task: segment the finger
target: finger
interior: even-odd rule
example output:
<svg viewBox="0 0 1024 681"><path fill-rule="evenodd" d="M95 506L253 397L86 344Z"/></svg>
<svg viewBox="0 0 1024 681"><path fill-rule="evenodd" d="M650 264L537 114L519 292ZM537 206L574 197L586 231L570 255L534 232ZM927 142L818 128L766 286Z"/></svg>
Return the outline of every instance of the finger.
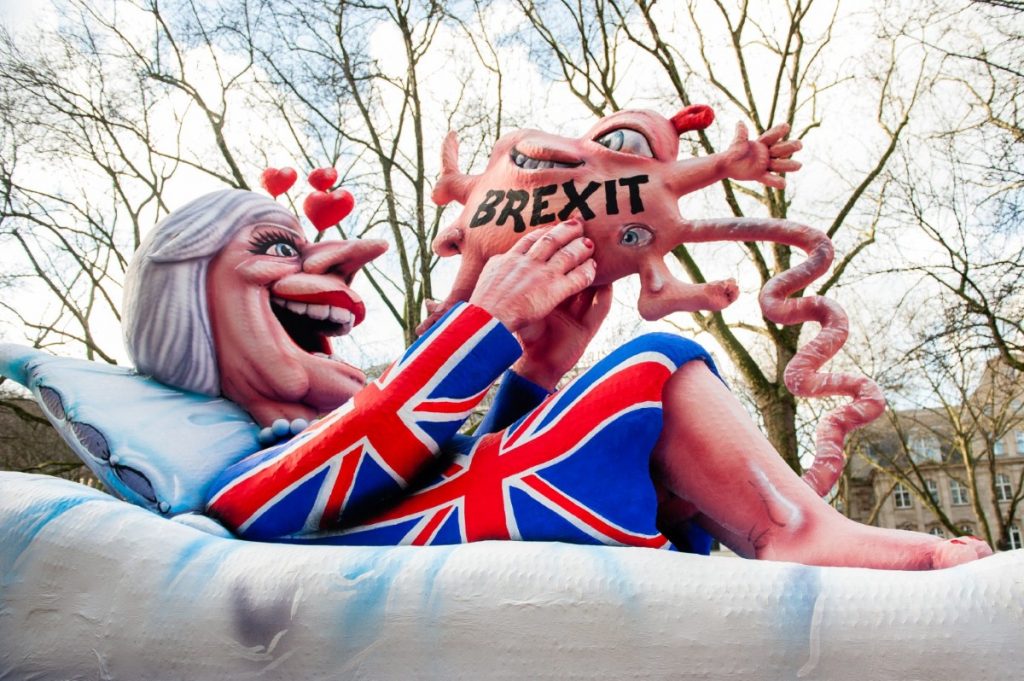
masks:
<svg viewBox="0 0 1024 681"><path fill-rule="evenodd" d="M588 259L566 274L564 278L560 279L558 284L559 288L565 289L563 299L564 299L581 292L593 283L596 275L596 262L592 259Z"/></svg>
<svg viewBox="0 0 1024 681"><path fill-rule="evenodd" d="M771 173L765 173L758 178L758 181L766 186L781 190L785 188L786 184L785 178Z"/></svg>
<svg viewBox="0 0 1024 681"><path fill-rule="evenodd" d="M560 272L566 273L573 269L583 262L592 255L593 249L593 243L589 238L581 236L581 237L574 239L556 252L551 256L548 262Z"/></svg>
<svg viewBox="0 0 1024 681"><path fill-rule="evenodd" d="M771 146L769 150L771 158L783 158L791 156L798 151L802 149L802 142L799 140L784 140Z"/></svg>
<svg viewBox="0 0 1024 681"><path fill-rule="evenodd" d="M579 220L571 219L553 227L546 233L540 236L529 249L527 253L531 258L540 261L548 261L557 252L568 244L582 235L582 224Z"/></svg>
<svg viewBox="0 0 1024 681"><path fill-rule="evenodd" d="M581 292L565 300L561 306L565 314L575 321L580 322L592 305L596 290L592 287L588 287Z"/></svg>
<svg viewBox="0 0 1024 681"><path fill-rule="evenodd" d="M790 172L799 170L802 167L802 163L798 161L790 159L771 159L768 165L768 169L775 172Z"/></svg>
<svg viewBox="0 0 1024 681"><path fill-rule="evenodd" d="M610 310L613 301L612 288L612 284L606 284L598 287L592 287L587 291L592 291L592 303L583 316L582 321L586 328L591 329L596 329L603 322Z"/></svg>
<svg viewBox="0 0 1024 681"><path fill-rule="evenodd" d="M757 139L759 141L769 146L769 147L782 140L790 132L790 126L784 123L773 127L768 130Z"/></svg>
<svg viewBox="0 0 1024 681"><path fill-rule="evenodd" d="M519 239L513 247L508 251L512 253L526 254L540 238L550 231L553 227L543 227L528 233Z"/></svg>
<svg viewBox="0 0 1024 681"><path fill-rule="evenodd" d="M734 138L731 144L733 145L746 142L749 138L748 131L746 126L742 121L737 123Z"/></svg>

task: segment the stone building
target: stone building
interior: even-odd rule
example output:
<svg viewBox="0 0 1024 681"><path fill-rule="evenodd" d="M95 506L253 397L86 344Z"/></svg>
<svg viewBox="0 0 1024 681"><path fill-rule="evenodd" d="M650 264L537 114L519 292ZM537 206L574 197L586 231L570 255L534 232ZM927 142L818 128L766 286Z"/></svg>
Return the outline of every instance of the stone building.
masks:
<svg viewBox="0 0 1024 681"><path fill-rule="evenodd" d="M850 461L844 482L844 512L858 521L882 527L922 531L946 537L969 534L990 540L1000 550L1023 548L1024 511L1024 379L995 361L989 363L978 388L961 401L947 401L936 407L891 412L850 439Z"/></svg>

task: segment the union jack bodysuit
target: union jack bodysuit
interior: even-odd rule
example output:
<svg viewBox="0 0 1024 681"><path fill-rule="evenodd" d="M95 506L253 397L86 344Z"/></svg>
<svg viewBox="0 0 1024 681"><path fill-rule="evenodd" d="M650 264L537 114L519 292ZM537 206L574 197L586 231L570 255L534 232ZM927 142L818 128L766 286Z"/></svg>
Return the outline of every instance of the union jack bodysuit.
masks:
<svg viewBox="0 0 1024 681"><path fill-rule="evenodd" d="M657 500L649 469L649 457L662 428L661 395L664 382L683 363L699 358L715 371L711 358L697 343L667 334L648 334L625 344L557 393L550 394L509 371L496 397L494 406L473 437L456 433L492 384L522 353L516 338L483 309L463 304L450 311L378 378L345 404L287 443L261 451L227 469L213 485L207 512L246 539L367 545L446 544L494 539L547 540L663 548L671 544L655 527ZM691 541L706 552L706 536L694 531Z"/></svg>

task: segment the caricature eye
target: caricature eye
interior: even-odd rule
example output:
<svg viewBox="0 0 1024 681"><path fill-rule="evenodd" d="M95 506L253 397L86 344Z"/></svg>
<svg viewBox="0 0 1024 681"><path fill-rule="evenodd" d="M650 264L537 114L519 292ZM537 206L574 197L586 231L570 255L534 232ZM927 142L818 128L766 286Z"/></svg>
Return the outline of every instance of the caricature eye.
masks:
<svg viewBox="0 0 1024 681"><path fill-rule="evenodd" d="M264 249L264 254L280 257L294 257L298 255L298 251L292 244L284 242L277 242L270 245Z"/></svg>
<svg viewBox="0 0 1024 681"><path fill-rule="evenodd" d="M613 151L652 158L654 157L647 139L643 134L629 128L620 128L609 132L596 139L595 141Z"/></svg>
<svg viewBox="0 0 1024 681"><path fill-rule="evenodd" d="M251 252L257 255L267 255L284 258L290 258L299 256L299 251L294 237L281 231L256 233L251 240Z"/></svg>
<svg viewBox="0 0 1024 681"><path fill-rule="evenodd" d="M654 237L653 233L645 227L638 225L630 225L622 233L619 243L627 247L642 247L648 245L653 241Z"/></svg>

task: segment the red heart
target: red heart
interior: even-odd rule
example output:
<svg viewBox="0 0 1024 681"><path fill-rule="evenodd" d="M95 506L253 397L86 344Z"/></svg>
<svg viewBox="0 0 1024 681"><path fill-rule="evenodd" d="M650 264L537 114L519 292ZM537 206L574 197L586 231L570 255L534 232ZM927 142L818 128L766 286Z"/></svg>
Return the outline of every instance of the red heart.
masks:
<svg viewBox="0 0 1024 681"><path fill-rule="evenodd" d="M341 188L329 193L322 191L313 192L306 197L303 204L303 211L319 232L321 232L341 222L353 209L355 202L354 197L346 189Z"/></svg>
<svg viewBox="0 0 1024 681"><path fill-rule="evenodd" d="M331 188L337 180L338 176L338 171L333 168L319 168L312 171L307 178L309 184L316 189L325 192Z"/></svg>
<svg viewBox="0 0 1024 681"><path fill-rule="evenodd" d="M288 191L294 184L297 178L297 173L295 169L288 167L283 168L266 168L261 175L260 185L274 198Z"/></svg>

